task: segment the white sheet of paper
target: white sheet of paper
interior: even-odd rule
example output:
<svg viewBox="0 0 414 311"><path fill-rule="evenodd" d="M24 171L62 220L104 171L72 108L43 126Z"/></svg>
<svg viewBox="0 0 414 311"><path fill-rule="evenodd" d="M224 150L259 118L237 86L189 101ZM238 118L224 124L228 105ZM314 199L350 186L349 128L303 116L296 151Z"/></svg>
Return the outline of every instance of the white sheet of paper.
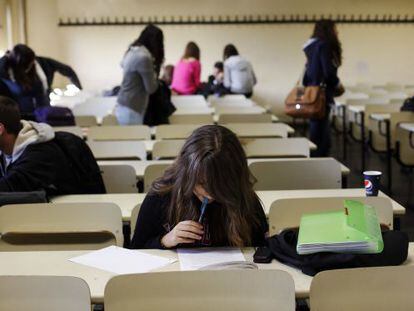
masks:
<svg viewBox="0 0 414 311"><path fill-rule="evenodd" d="M231 262L236 262L245 261L245 258L240 249L236 248L200 248L196 249L177 249L181 270L197 270L201 268L209 265L226 263Z"/></svg>
<svg viewBox="0 0 414 311"><path fill-rule="evenodd" d="M99 269L108 271L117 274L122 274L145 273L168 265L176 261L176 260L148 254L141 251L130 250L114 246L111 246L106 248L88 253L80 256L69 259L70 261Z"/></svg>

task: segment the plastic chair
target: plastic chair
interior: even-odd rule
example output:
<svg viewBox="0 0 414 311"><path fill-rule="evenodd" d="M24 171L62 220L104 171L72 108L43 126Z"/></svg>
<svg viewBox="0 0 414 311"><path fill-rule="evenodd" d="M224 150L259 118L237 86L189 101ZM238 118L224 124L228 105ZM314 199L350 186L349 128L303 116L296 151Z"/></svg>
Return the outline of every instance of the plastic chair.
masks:
<svg viewBox="0 0 414 311"><path fill-rule="evenodd" d="M313 159L311 161L307 159L285 160L283 159L271 161L256 162L250 163L249 168L251 172L257 181L253 188L256 190L286 190L309 189L340 189L342 184L341 173L341 167L335 159L331 158L322 158L317 160Z"/></svg>
<svg viewBox="0 0 414 311"><path fill-rule="evenodd" d="M243 138L286 138L289 133L293 133L294 131L289 125L282 123L232 123L228 124L225 124L225 126L235 133L238 137Z"/></svg>
<svg viewBox="0 0 414 311"><path fill-rule="evenodd" d="M270 114L220 114L218 120L218 124L240 123L272 123L272 115Z"/></svg>
<svg viewBox="0 0 414 311"><path fill-rule="evenodd" d="M100 165L100 168L105 187L107 193L138 193L136 173L135 170L132 166L128 165Z"/></svg>
<svg viewBox="0 0 414 311"><path fill-rule="evenodd" d="M414 283L414 266L395 266L393 267L375 267L324 271L317 274L312 281L310 291L310 308L317 311L346 310L360 311L371 310L411 310L413 302L412 284Z"/></svg>
<svg viewBox="0 0 414 311"><path fill-rule="evenodd" d="M169 117L170 124L195 124L199 125L210 124L214 124L213 116L210 114L174 114Z"/></svg>
<svg viewBox="0 0 414 311"><path fill-rule="evenodd" d="M88 144L97 160L146 160L147 154L145 143L141 141L89 141Z"/></svg>
<svg viewBox="0 0 414 311"><path fill-rule="evenodd" d="M402 123L397 126L396 136L397 144L397 157L400 163L406 166L410 166L410 167L414 166L414 122L412 123Z"/></svg>
<svg viewBox="0 0 414 311"><path fill-rule="evenodd" d="M0 310L7 311L33 311L37 310L48 311L53 311L57 310L64 311L91 311L91 306L90 289L85 281L77 277L63 276L0 276Z"/></svg>
<svg viewBox="0 0 414 311"><path fill-rule="evenodd" d="M168 164L151 164L146 167L144 174L144 192L147 193L151 187L152 184L157 178L162 177L166 169L172 165Z"/></svg>
<svg viewBox="0 0 414 311"><path fill-rule="evenodd" d="M79 116L75 116L75 122L76 126L83 127L89 127L96 126L98 125L96 117L93 115L83 115Z"/></svg>
<svg viewBox="0 0 414 311"><path fill-rule="evenodd" d="M393 228L393 214L392 203L390 199L385 197L325 197L321 198L300 198L282 199L274 201L270 206L268 218L269 222L270 235L278 234L281 231L285 229L299 227L302 214L322 212L333 210L343 210L344 200L355 200L374 207L376 211L380 223L391 229Z"/></svg>
<svg viewBox="0 0 414 311"><path fill-rule="evenodd" d="M150 127L143 125L135 125L131 126L110 126L90 127L88 134L88 140L101 141L114 141L127 140L131 141L136 140L150 140L151 138Z"/></svg>
<svg viewBox="0 0 414 311"><path fill-rule="evenodd" d="M119 124L117 119L115 115L110 114L103 117L101 125L104 126L118 126Z"/></svg>
<svg viewBox="0 0 414 311"><path fill-rule="evenodd" d="M122 311L142 310L161 311L214 310L218 311L231 310L247 311L256 310L269 310L290 311L295 310L295 290L292 277L286 272L277 270L228 270L224 271L210 271L168 272L115 276L106 284L104 302L106 311Z"/></svg>
<svg viewBox="0 0 414 311"><path fill-rule="evenodd" d="M189 137L195 129L199 128L202 125L196 124L170 124L168 125L160 125L156 127L156 129L155 136L157 140L162 139L185 139Z"/></svg>
<svg viewBox="0 0 414 311"><path fill-rule="evenodd" d="M48 204L33 204L7 205L0 208L0 251L28 251L51 250L68 250L99 249L111 245L123 246L122 220L121 209L113 203L50 203Z"/></svg>
<svg viewBox="0 0 414 311"><path fill-rule="evenodd" d="M173 159L177 157L185 142L185 140L173 139L175 140L164 140L155 142L153 148L152 152L152 156L154 160L169 159Z"/></svg>
<svg viewBox="0 0 414 311"><path fill-rule="evenodd" d="M247 158L298 158L303 157L308 158L310 154L310 149L308 140L304 138L276 138L274 139L270 138L265 139L242 139L241 142L243 146L246 153Z"/></svg>
<svg viewBox="0 0 414 311"><path fill-rule="evenodd" d="M141 204L137 204L133 209L131 213L130 223L131 231L131 241L132 239L135 231L137 220L141 206Z"/></svg>

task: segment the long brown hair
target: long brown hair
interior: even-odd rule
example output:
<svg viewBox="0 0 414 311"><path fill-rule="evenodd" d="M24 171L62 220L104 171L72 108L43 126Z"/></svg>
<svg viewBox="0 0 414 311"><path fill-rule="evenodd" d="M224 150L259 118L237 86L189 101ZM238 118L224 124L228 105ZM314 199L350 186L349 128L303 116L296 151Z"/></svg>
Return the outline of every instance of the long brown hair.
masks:
<svg viewBox="0 0 414 311"><path fill-rule="evenodd" d="M199 216L199 208L194 199L193 191L196 185L200 185L221 205L213 221L209 222L212 242L217 242L226 239L231 246L246 246L252 243L251 237L253 228L259 225L260 221L256 210L258 198L253 189L255 181L248 168L245 153L238 139L234 133L225 127L213 125L206 125L195 130L185 143L177 158L170 168L165 171L164 176L154 182L149 193L161 195L170 195L171 199L167 214L169 224L174 226L184 220L196 220Z"/></svg>
<svg viewBox="0 0 414 311"><path fill-rule="evenodd" d="M335 23L331 20L327 19L321 19L315 23L314 31L313 32L312 37L317 38L324 41L328 44L330 51L332 59L338 67L342 64L342 47L336 32L336 27Z"/></svg>
<svg viewBox="0 0 414 311"><path fill-rule="evenodd" d="M198 46L195 42L191 41L190 41L186 46L183 57L182 57L183 59L194 58L198 60L200 60L200 50Z"/></svg>

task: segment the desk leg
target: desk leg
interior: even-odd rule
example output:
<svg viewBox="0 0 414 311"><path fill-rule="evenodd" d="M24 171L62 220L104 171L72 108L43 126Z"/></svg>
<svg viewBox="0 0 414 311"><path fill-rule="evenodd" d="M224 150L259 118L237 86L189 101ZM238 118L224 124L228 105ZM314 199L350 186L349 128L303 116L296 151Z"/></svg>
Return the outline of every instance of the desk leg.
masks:
<svg viewBox="0 0 414 311"><path fill-rule="evenodd" d="M365 143L366 138L365 127L364 112L360 112L359 114L361 118L360 126L361 128L361 160L362 172L365 171L366 163L366 141Z"/></svg>
<svg viewBox="0 0 414 311"><path fill-rule="evenodd" d="M389 120L385 120L386 128L386 139L387 159L387 171L388 177L387 175L388 181L388 185L389 193L392 194L392 159L391 140L390 126L390 122Z"/></svg>
<svg viewBox="0 0 414 311"><path fill-rule="evenodd" d="M344 104L342 107L341 105L342 115L342 123L343 147L343 159L346 160L347 156L347 138L346 115L346 107Z"/></svg>

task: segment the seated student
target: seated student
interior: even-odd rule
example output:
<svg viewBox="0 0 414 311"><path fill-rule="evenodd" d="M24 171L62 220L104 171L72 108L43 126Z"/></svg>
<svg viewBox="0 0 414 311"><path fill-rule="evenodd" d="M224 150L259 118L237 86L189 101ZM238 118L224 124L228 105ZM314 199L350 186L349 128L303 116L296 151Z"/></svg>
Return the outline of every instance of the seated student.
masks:
<svg viewBox="0 0 414 311"><path fill-rule="evenodd" d="M187 45L183 56L174 69L173 78L171 88L176 94L183 95L189 95L194 94L198 91L200 84L201 69L200 58L200 50L196 43L190 41Z"/></svg>
<svg viewBox="0 0 414 311"><path fill-rule="evenodd" d="M79 88L81 88L80 82L76 74L72 68L53 59L37 56L31 48L22 44L17 44L12 50L7 52L0 60L0 95L12 98L19 104L21 115L31 117L35 108L49 105L49 94L51 90L55 72L58 72L67 77Z"/></svg>
<svg viewBox="0 0 414 311"><path fill-rule="evenodd" d="M160 179L156 180L141 206L132 243L132 248L171 248L187 246L257 246L265 244L265 237L268 231L268 227L263 209L253 189L254 179L248 168L245 153L236 135L225 127L213 125L206 125L195 130L187 140L176 160ZM204 198L208 199L208 203L203 220L199 224L200 207Z"/></svg>
<svg viewBox="0 0 414 311"><path fill-rule="evenodd" d="M228 91L224 86L223 82L224 80L224 75L223 62L218 61L214 65L213 74L208 77L208 82L205 84L203 93L206 97L209 95L213 95L220 96L224 95L229 92Z"/></svg>
<svg viewBox="0 0 414 311"><path fill-rule="evenodd" d="M253 87L257 82L255 74L252 67L251 63L239 55L239 52L233 44L228 44L224 49L223 55L224 63L224 85L231 93L236 94L242 94L249 98L252 96L253 91Z"/></svg>
<svg viewBox="0 0 414 311"><path fill-rule="evenodd" d="M82 183L79 179L72 164L55 137L55 133L49 125L21 120L17 103L9 98L0 96L0 192L18 192L44 190L49 195L72 194L83 192ZM88 154L82 149L83 161L88 160ZM88 175L95 176L93 170L88 170ZM93 187L96 185L92 184L87 186ZM104 192L104 186L102 190L97 192Z"/></svg>
<svg viewBox="0 0 414 311"><path fill-rule="evenodd" d="M172 65L166 65L163 70L163 73L161 77L161 80L165 82L168 87L170 87L172 83L173 76L174 70L174 66Z"/></svg>

